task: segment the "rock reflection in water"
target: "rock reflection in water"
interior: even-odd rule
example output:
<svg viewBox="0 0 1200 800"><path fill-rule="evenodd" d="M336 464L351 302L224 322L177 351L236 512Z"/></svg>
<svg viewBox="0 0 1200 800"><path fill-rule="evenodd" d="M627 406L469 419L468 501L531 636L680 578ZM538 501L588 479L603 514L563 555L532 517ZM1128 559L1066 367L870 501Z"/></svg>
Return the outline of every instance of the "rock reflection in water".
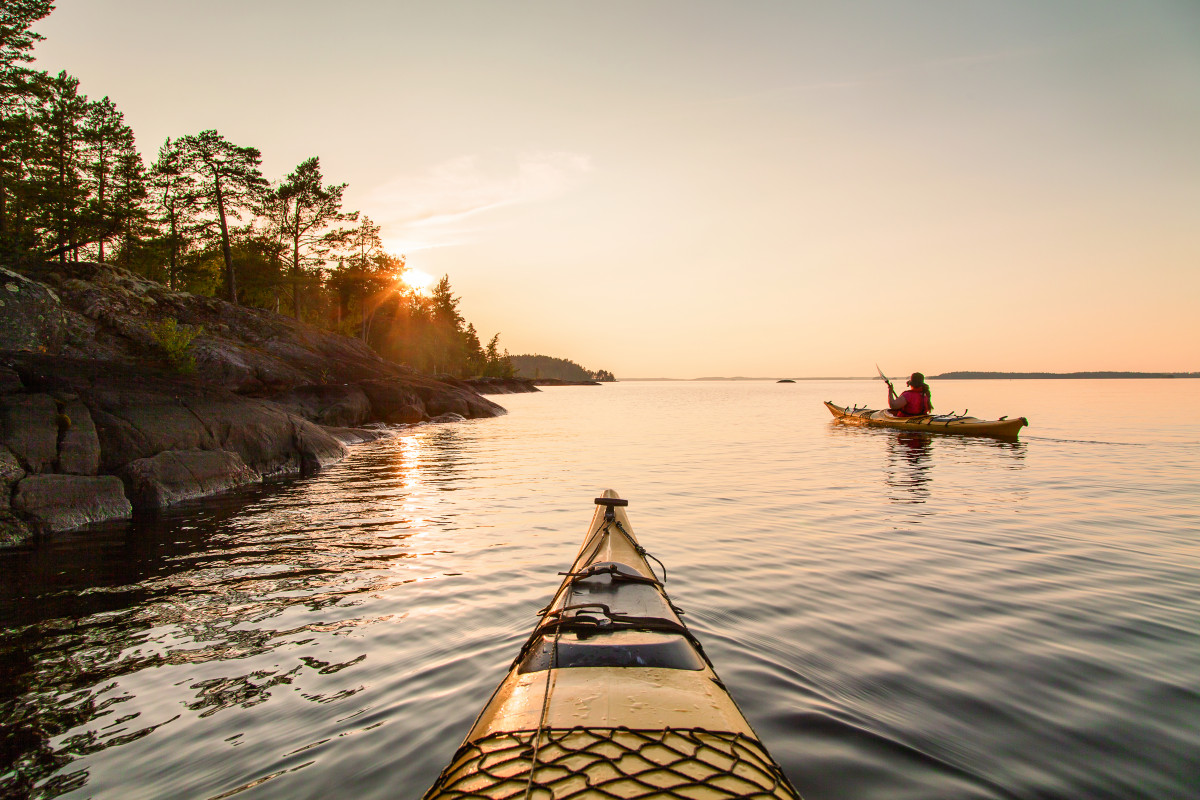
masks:
<svg viewBox="0 0 1200 800"><path fill-rule="evenodd" d="M0 555L7 578L0 588L0 710L4 726L0 794L56 796L87 784L87 769L71 769L71 763L112 746L130 744L189 715L196 720L265 703L282 691L294 691L311 703L325 703L353 696L361 687L340 685L326 693L319 678L360 664L367 656L360 651L342 659L304 653L315 642L350 635L355 629L392 619L393 614L363 614L364 600L420 578L397 565L419 557L407 541L425 526L424 482L454 471L453 448L437 448L442 457L427 462L420 436L410 434L379 450L374 468L336 471L313 479L257 488L124 525L58 537Z"/></svg>

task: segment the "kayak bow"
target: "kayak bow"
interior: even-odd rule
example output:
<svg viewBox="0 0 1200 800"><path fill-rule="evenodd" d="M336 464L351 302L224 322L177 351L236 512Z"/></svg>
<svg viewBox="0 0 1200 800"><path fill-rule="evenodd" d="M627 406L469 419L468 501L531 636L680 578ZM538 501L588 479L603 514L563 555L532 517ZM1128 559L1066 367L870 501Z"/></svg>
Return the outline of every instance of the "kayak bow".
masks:
<svg viewBox="0 0 1200 800"><path fill-rule="evenodd" d="M667 596L659 579L633 534L622 501L613 490L605 490L574 563L507 674L425 799L496 798L559 800L566 798L673 798L695 800L726 798L799 798L715 674L711 663Z"/></svg>
<svg viewBox="0 0 1200 800"><path fill-rule="evenodd" d="M825 404L837 422L852 425L966 435L988 436L1002 438L1016 438L1021 428L1028 425L1028 420L1024 417L1009 419L1005 417L998 420L983 420L969 416L928 414L914 417L900 417L887 410L876 410L865 408L846 408L826 400Z"/></svg>

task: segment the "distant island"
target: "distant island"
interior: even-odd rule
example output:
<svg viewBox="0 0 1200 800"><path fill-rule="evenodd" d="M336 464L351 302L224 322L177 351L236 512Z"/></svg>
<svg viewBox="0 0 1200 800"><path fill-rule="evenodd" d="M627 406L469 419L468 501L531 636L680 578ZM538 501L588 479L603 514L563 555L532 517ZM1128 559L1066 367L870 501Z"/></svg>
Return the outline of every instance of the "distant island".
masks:
<svg viewBox="0 0 1200 800"><path fill-rule="evenodd" d="M516 375L536 381L551 381L569 383L611 382L616 381L614 374L604 369L594 371L589 370L573 361L566 359L534 354L508 355L508 357Z"/></svg>
<svg viewBox="0 0 1200 800"><path fill-rule="evenodd" d="M1094 371L1063 373L1039 372L996 372L974 371L953 371L931 376L931 379L1083 379L1153 379L1176 378L1200 378L1200 372L1174 373L1124 372L1120 371Z"/></svg>

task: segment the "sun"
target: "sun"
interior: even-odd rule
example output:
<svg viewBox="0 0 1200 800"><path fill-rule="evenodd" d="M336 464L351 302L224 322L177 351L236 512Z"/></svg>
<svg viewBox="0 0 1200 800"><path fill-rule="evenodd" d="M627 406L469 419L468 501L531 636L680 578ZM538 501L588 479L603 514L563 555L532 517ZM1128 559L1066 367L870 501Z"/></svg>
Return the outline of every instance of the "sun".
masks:
<svg viewBox="0 0 1200 800"><path fill-rule="evenodd" d="M418 295L428 296L431 288L436 282L436 278L425 272L417 269L407 268L400 277L400 281Z"/></svg>

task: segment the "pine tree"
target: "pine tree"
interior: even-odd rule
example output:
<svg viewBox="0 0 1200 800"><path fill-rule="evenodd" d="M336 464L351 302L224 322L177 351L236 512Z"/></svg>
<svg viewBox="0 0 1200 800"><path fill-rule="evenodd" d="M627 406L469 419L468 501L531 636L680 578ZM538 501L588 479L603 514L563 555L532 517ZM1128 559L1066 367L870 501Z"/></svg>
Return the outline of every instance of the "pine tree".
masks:
<svg viewBox="0 0 1200 800"><path fill-rule="evenodd" d="M146 196L144 168L135 147L133 132L124 122L123 115L106 95L102 100L87 104L83 132L84 162L83 169L87 176L90 199L88 216L96 230L98 259L102 264L105 260L105 244L110 239L119 237L128 247L130 236L142 216L141 202Z"/></svg>
<svg viewBox="0 0 1200 800"><path fill-rule="evenodd" d="M231 303L237 304L237 284L228 219L240 220L243 212L252 211L258 204L268 185L260 172L261 154L257 148L238 146L228 141L215 130L204 130L200 134L182 137L177 141L180 169L192 179L197 205L210 215L218 227L223 260L226 294Z"/></svg>
<svg viewBox="0 0 1200 800"><path fill-rule="evenodd" d="M301 278L305 269L324 263L323 256L350 236L350 231L343 228L329 228L336 223L357 220L357 212L342 212L343 194L348 184L324 185L318 158L314 157L303 162L283 180L274 193L279 213L280 233L289 250L289 275L292 287L293 317L300 319Z"/></svg>
<svg viewBox="0 0 1200 800"><path fill-rule="evenodd" d="M339 268L330 276L329 284L337 289L339 300L339 314L343 309L349 317L351 303L357 299L359 310L359 336L368 344L376 312L382 304L402 291L397 284L405 266L405 257L386 254L380 234L381 228L364 215L357 226L338 235L337 242L340 248Z"/></svg>
<svg viewBox="0 0 1200 800"><path fill-rule="evenodd" d="M472 323L468 323L463 335L466 365L466 375L473 376L483 376L487 368L487 357L481 345L476 329Z"/></svg>
<svg viewBox="0 0 1200 800"><path fill-rule="evenodd" d="M34 122L46 76L23 66L33 61L32 48L43 37L31 30L31 26L52 11L52 0L5 0L0 5L0 258L17 259L37 246L35 228L31 221L34 206L31 167L36 140Z"/></svg>
<svg viewBox="0 0 1200 800"><path fill-rule="evenodd" d="M117 151L112 187L112 211L116 232L114 236L118 248L114 262L133 269L137 254L145 249L145 243L152 240L155 233L146 203L149 190L147 171L141 156L133 146L133 141L131 137L128 142L129 148ZM161 265L157 264L157 271L156 279L161 279Z"/></svg>
<svg viewBox="0 0 1200 800"><path fill-rule="evenodd" d="M35 122L40 110L40 100L47 78L44 74L18 68L1 78L4 84L0 88L0 256L18 261L40 247L41 240L37 223L40 190L34 176L41 147Z"/></svg>
<svg viewBox="0 0 1200 800"><path fill-rule="evenodd" d="M148 198L151 222L160 230L156 241L166 261L166 284L173 289L180 288L182 259L198 234L193 222L197 192L194 178L183 170L179 147L169 137L160 148L158 156L148 173Z"/></svg>
<svg viewBox="0 0 1200 800"><path fill-rule="evenodd" d="M485 351L486 364L484 376L511 379L515 374L515 369L506 350L501 352L499 346L499 332L490 340Z"/></svg>
<svg viewBox="0 0 1200 800"><path fill-rule="evenodd" d="M33 24L49 15L53 8L53 0L6 0L0 7L0 70L6 71L15 65L32 62L33 58L30 52L37 41L44 40L42 36L31 30Z"/></svg>
<svg viewBox="0 0 1200 800"><path fill-rule="evenodd" d="M39 145L32 171L40 214L36 218L44 233L45 258L57 257L65 263L69 254L76 259L79 247L98 238L97 221L87 213L86 202L89 193L84 170L84 150L83 125L87 110L87 98L78 92L79 80L63 72L45 82L46 95L36 121L36 133Z"/></svg>
<svg viewBox="0 0 1200 800"><path fill-rule="evenodd" d="M464 365L463 319L458 310L459 299L453 295L448 276L444 275L433 288L430 298L431 321L432 327L429 345L434 365L435 372L460 372Z"/></svg>

